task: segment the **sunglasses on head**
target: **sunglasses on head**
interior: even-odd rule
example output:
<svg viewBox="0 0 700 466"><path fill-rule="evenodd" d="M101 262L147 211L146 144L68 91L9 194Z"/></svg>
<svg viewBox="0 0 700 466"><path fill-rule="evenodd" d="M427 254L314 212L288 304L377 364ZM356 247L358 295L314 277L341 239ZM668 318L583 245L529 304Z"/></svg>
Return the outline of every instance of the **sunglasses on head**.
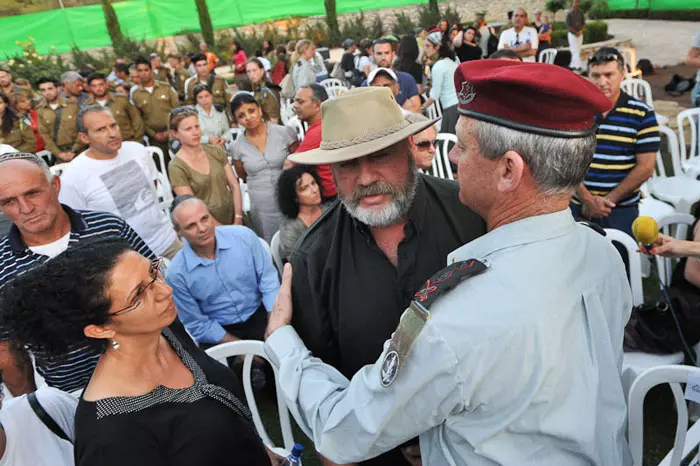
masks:
<svg viewBox="0 0 700 466"><path fill-rule="evenodd" d="M421 141L416 143L417 147L423 150L425 150L432 146L432 147L436 147L437 143L437 140L427 140L425 141Z"/></svg>
<svg viewBox="0 0 700 466"><path fill-rule="evenodd" d="M621 61L623 60L622 56L618 53L614 52L604 54L596 55L591 56L588 61L589 65L593 65L601 63L607 63L613 61Z"/></svg>

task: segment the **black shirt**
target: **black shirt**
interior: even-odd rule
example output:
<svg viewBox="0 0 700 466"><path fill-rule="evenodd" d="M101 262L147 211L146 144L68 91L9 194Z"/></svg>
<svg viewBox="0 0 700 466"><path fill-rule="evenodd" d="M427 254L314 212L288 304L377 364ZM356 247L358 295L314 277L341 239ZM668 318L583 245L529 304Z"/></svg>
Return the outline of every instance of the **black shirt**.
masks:
<svg viewBox="0 0 700 466"><path fill-rule="evenodd" d="M408 66L404 66L400 64L396 67L396 70L405 72L411 75L415 80L418 85L421 85L423 81L423 77L424 71L423 66L416 62L411 62Z"/></svg>
<svg viewBox="0 0 700 466"><path fill-rule="evenodd" d="M270 465L270 460L248 416L240 395L238 378L226 367L208 356L191 341L180 322L176 320L170 327L163 330L163 335L193 374L195 382L190 388L174 389L159 387L144 396L111 398L90 402L81 398L76 413L76 440L74 453L76 466L171 466Z"/></svg>
<svg viewBox="0 0 700 466"><path fill-rule="evenodd" d="M464 43L459 47L455 47L454 51L461 62L471 61L474 60L478 60L482 58L482 48L478 45L474 46Z"/></svg>

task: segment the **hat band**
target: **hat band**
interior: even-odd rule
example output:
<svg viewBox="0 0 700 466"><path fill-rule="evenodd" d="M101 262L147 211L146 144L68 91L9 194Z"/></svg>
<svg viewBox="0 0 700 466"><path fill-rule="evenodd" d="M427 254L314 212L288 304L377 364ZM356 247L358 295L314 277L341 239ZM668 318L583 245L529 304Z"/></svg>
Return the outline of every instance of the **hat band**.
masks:
<svg viewBox="0 0 700 466"><path fill-rule="evenodd" d="M591 127L580 130L561 130L532 125L528 125L492 115L482 113L464 109L458 107L458 112L462 115L482 121L509 128L514 130L551 137L564 138L579 138L586 137L596 132L598 126L594 123Z"/></svg>
<svg viewBox="0 0 700 466"><path fill-rule="evenodd" d="M390 135L400 131L411 124L408 120L402 119L400 123L394 125L386 128L349 139L336 141L322 141L320 145L320 149L325 150L334 150L357 145L376 140Z"/></svg>

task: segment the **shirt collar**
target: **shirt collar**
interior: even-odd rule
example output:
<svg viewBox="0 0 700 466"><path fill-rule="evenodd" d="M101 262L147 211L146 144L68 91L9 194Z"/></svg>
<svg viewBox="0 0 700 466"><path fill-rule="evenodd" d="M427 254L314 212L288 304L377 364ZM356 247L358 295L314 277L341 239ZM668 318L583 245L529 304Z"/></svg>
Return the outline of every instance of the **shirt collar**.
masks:
<svg viewBox="0 0 700 466"><path fill-rule="evenodd" d="M185 239L182 251L188 273L192 271L197 267L201 265L205 266L212 262L210 259L203 258L196 254L189 243ZM232 240L227 236L222 233L219 227L215 227L216 249L216 257L219 257L218 251L228 249L234 245Z"/></svg>
<svg viewBox="0 0 700 466"><path fill-rule="evenodd" d="M576 224L570 210L567 208L558 212L525 218L499 227L457 249L448 255L448 265L471 258L480 259L485 259L492 254L504 249L547 240L568 234L572 232Z"/></svg>
<svg viewBox="0 0 700 466"><path fill-rule="evenodd" d="M8 235L10 246L14 254L20 254L26 251L28 248L22 237L20 231L13 223L8 233ZM74 233L78 233L86 229L88 225L80 214L66 205L60 204L68 216L71 226L71 237Z"/></svg>

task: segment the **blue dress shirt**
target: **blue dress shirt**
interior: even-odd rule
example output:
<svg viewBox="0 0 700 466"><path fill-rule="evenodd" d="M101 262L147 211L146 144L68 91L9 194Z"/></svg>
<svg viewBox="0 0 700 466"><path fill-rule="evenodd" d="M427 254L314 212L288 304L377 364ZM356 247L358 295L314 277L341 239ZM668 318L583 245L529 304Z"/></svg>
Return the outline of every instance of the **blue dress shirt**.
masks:
<svg viewBox="0 0 700 466"><path fill-rule="evenodd" d="M245 322L256 312L262 302L269 313L272 309L280 286L278 275L270 256L252 230L241 226L218 226L215 231L216 241L216 258L212 260L198 256L187 242L169 264L166 282L173 288L173 295L180 319L197 342L214 344L219 342L227 332L222 326Z"/></svg>

